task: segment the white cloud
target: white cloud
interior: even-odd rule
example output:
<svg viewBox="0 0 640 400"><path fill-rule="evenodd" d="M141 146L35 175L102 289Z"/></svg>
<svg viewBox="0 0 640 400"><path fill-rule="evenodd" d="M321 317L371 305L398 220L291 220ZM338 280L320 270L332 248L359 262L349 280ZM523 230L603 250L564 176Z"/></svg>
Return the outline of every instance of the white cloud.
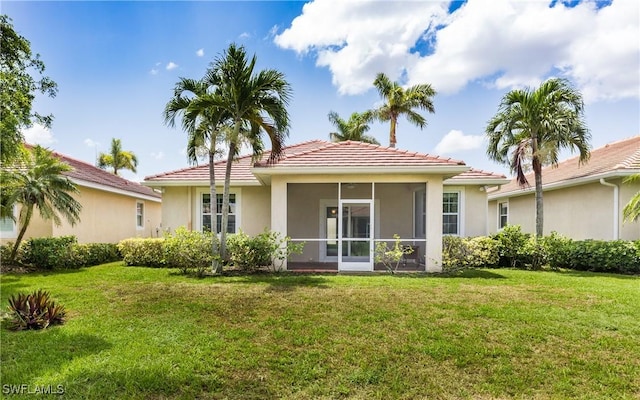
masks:
<svg viewBox="0 0 640 400"><path fill-rule="evenodd" d="M166 70L172 70L178 68L178 64L175 63L171 61L166 65Z"/></svg>
<svg viewBox="0 0 640 400"><path fill-rule="evenodd" d="M152 158L156 160L160 160L164 159L165 154L161 151L159 152L153 152L150 154Z"/></svg>
<svg viewBox="0 0 640 400"><path fill-rule="evenodd" d="M28 128L22 131L26 142L30 144L46 146L56 142L55 138L50 130L44 126L36 123L30 128Z"/></svg>
<svg viewBox="0 0 640 400"><path fill-rule="evenodd" d="M238 38L242 40L242 39L246 39L251 37L251 36L248 32L244 32L240 34Z"/></svg>
<svg viewBox="0 0 640 400"><path fill-rule="evenodd" d="M152 75L157 75L159 71L157 70L159 69L153 68L148 72Z"/></svg>
<svg viewBox="0 0 640 400"><path fill-rule="evenodd" d="M462 131L456 130L450 130L439 142L434 149L435 154L450 154L456 152L474 150L483 147L485 138L483 135L465 135Z"/></svg>
<svg viewBox="0 0 640 400"><path fill-rule="evenodd" d="M199 57L203 57L204 55L204 50L205 49L201 48L196 51L196 55Z"/></svg>
<svg viewBox="0 0 640 400"><path fill-rule="evenodd" d="M587 1L570 8L559 2L552 8L545 1L528 1L496 0L490 1L470 0L451 15L447 14L446 4L438 2L407 2L395 3L370 0L354 2L338 2L330 0L316 0L304 5L302 14L293 20L290 27L274 37L274 42L280 47L315 56L317 65L329 68L339 92L345 94L359 94L370 88L376 72L386 72L394 81L406 77L409 84L428 82L440 93L456 93L470 82L478 81L499 89L536 85L549 76L562 76L572 79L588 101L639 96L640 76L637 72L640 67L640 47L636 38L640 36L639 1L613 0L612 4L598 10L593 1ZM434 44L423 56L413 50L417 44L423 47L426 42Z"/></svg>

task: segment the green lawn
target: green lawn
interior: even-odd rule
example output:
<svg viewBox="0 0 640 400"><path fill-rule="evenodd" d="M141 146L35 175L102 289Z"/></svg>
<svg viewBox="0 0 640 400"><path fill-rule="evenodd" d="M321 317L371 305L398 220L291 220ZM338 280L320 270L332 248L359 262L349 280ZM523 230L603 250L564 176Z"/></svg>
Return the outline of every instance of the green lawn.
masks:
<svg viewBox="0 0 640 400"><path fill-rule="evenodd" d="M1 365L3 392L10 385L53 385L63 385L66 398L98 399L121 398L308 399L312 398L405 399L469 398L474 399L640 398L640 277L570 272L532 272L509 270L478 270L456 277L395 276L265 275L197 279L177 275L165 269L135 268L116 263L69 272L1 276L3 310L9 294L43 288L68 308L68 323L44 331L14 332L1 329Z"/></svg>

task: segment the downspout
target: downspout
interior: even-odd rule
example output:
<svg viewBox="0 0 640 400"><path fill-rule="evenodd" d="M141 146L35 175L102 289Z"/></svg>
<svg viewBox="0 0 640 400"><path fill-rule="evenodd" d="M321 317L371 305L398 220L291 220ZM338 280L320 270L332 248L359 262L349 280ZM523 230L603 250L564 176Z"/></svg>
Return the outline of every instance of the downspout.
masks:
<svg viewBox="0 0 640 400"><path fill-rule="evenodd" d="M605 177L600 179L600 184L610 187L614 187L613 212L613 240L619 240L619 186L615 184L605 181Z"/></svg>

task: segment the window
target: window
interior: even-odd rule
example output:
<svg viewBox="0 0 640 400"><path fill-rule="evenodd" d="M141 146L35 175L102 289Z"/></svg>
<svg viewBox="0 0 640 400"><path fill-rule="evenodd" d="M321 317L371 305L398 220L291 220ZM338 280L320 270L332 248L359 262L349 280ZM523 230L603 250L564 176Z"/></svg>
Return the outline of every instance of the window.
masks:
<svg viewBox="0 0 640 400"><path fill-rule="evenodd" d="M211 203L211 197L209 193L203 193L202 196L201 208L202 212L201 219L201 229L204 231L212 231L212 219L215 214L216 224L216 232L221 232L223 196L222 194L216 194L216 209L214 214ZM235 233L236 231L237 219L236 194L230 192L229 199L229 216L227 228L227 233Z"/></svg>
<svg viewBox="0 0 640 400"><path fill-rule="evenodd" d="M136 224L137 228L144 228L144 203L140 202L136 202Z"/></svg>
<svg viewBox="0 0 640 400"><path fill-rule="evenodd" d="M13 238L17 237L17 229L16 224L12 218L8 217L3 217L5 218L0 218L0 237L5 238ZM14 217L16 213L16 208L14 206Z"/></svg>
<svg viewBox="0 0 640 400"><path fill-rule="evenodd" d="M508 203L506 202L501 202L503 203L498 203L498 229L501 229L508 225Z"/></svg>
<svg viewBox="0 0 640 400"><path fill-rule="evenodd" d="M460 213L461 195L459 190L452 192L443 192L443 227L442 233L446 235L460 235L460 229L461 217ZM425 221L426 219L426 211L425 190L419 190L415 192L414 203L414 238L426 238L426 233Z"/></svg>
<svg viewBox="0 0 640 400"><path fill-rule="evenodd" d="M460 196L459 192L444 192L443 195L443 234L448 235L459 235L459 204Z"/></svg>

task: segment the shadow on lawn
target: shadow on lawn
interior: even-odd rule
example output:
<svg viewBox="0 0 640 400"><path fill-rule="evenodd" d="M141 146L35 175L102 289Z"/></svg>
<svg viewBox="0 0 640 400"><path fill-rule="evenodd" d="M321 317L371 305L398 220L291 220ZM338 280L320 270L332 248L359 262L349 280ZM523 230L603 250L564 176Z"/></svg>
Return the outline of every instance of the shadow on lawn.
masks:
<svg viewBox="0 0 640 400"><path fill-rule="evenodd" d="M607 277L620 279L625 280L638 280L640 277L640 275L630 275L620 274L601 272L585 271L571 270L558 270L554 271L550 271L558 274L582 278L598 278Z"/></svg>
<svg viewBox="0 0 640 400"><path fill-rule="evenodd" d="M66 365L76 359L98 353L111 347L110 343L97 336L83 333L66 333L63 326L51 327L47 329L38 331L9 331L3 325L2 340L2 350L1 355L3 366L3 383L10 384L20 384L38 381L50 374L64 369ZM34 351L25 350L29 348Z"/></svg>
<svg viewBox="0 0 640 400"><path fill-rule="evenodd" d="M473 269L469 269L455 273L410 273L396 274L395 276L400 278L419 279L450 279L454 278L461 279L459 278L468 279L507 279L504 275L492 271Z"/></svg>
<svg viewBox="0 0 640 400"><path fill-rule="evenodd" d="M289 292L301 287L326 288L329 287L325 278L320 275L303 275L295 273L266 273L262 274L257 274L243 275L240 280L236 281L239 283L245 283L268 284L268 291L285 292Z"/></svg>

